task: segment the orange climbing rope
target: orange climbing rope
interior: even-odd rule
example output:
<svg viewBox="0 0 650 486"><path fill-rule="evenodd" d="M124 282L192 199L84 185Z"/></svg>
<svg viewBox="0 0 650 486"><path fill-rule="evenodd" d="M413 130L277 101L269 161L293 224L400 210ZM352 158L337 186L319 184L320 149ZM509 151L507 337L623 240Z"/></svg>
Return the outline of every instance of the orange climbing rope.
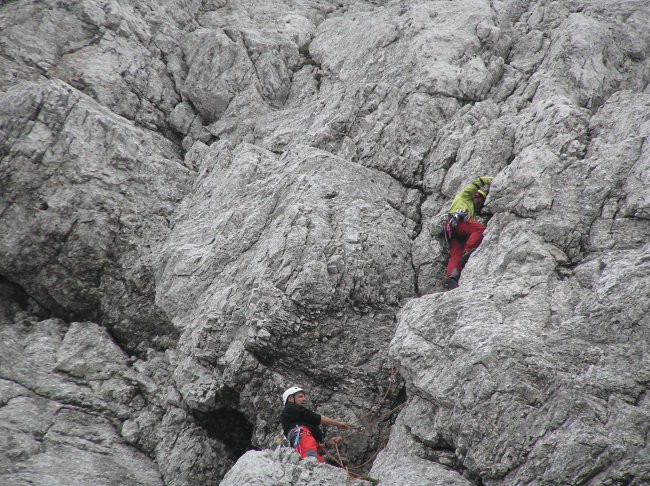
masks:
<svg viewBox="0 0 650 486"><path fill-rule="evenodd" d="M335 463L345 470L349 478L353 480L366 479L367 478L352 471L359 470L374 460L381 450L388 444L384 441L378 448L371 457L361 464L353 466L347 466L342 459L339 450L338 444L334 444L336 452L336 459L330 454L327 456ZM394 365L388 378L389 383L387 388L381 399L372 407L350 424L358 423L365 419L379 409L386 400L392 390L397 370ZM391 415L405 404L401 403L383 414L373 421L375 425L379 424ZM362 431L363 427L355 427L356 430L342 435L342 437L349 437Z"/></svg>

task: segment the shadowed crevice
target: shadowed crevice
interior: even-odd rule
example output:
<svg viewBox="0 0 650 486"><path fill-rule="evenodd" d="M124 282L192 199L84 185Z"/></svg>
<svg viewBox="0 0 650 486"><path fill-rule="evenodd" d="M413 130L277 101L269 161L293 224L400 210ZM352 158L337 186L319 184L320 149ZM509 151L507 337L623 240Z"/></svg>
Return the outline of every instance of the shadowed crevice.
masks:
<svg viewBox="0 0 650 486"><path fill-rule="evenodd" d="M243 413L231 408L223 408L208 412L192 411L197 424L205 430L208 436L221 442L225 445L228 450L231 459L235 461L247 451L253 449L252 440L253 426L248 420Z"/></svg>

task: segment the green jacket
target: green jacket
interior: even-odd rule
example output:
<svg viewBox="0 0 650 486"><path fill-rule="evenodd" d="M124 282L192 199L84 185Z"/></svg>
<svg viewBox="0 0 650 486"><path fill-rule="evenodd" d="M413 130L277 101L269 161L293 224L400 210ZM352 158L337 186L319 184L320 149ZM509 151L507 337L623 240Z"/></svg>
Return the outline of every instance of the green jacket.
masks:
<svg viewBox="0 0 650 486"><path fill-rule="evenodd" d="M477 178L469 184L464 187L454 198L450 207L449 213L454 213L458 211L465 211L468 215L468 219L472 219L474 216L474 206L472 198L477 191L483 187L490 184L494 177L487 176L483 176Z"/></svg>

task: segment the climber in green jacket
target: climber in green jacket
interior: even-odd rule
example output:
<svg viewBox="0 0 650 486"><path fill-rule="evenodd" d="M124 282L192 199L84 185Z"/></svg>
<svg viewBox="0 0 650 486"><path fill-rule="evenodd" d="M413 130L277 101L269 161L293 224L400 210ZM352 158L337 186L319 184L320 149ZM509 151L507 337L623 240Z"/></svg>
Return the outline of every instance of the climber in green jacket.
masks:
<svg viewBox="0 0 650 486"><path fill-rule="evenodd" d="M457 287L460 274L470 255L480 244L486 227L474 219L475 213L479 213L482 209L489 190L489 185L494 178L489 176L483 176L477 178L461 190L454 198L447 214L443 216L443 224L445 235L449 245L449 258L446 271L446 288L452 289Z"/></svg>

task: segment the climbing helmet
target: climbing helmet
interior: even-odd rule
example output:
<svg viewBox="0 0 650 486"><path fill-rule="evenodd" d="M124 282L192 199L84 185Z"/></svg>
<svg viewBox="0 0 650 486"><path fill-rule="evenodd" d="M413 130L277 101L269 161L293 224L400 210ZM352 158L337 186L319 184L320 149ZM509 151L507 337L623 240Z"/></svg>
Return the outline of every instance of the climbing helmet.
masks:
<svg viewBox="0 0 650 486"><path fill-rule="evenodd" d="M299 392L303 392L305 391L301 388L297 386L293 386L284 391L282 395L283 403L283 405L286 405L287 401L288 398L293 395Z"/></svg>

